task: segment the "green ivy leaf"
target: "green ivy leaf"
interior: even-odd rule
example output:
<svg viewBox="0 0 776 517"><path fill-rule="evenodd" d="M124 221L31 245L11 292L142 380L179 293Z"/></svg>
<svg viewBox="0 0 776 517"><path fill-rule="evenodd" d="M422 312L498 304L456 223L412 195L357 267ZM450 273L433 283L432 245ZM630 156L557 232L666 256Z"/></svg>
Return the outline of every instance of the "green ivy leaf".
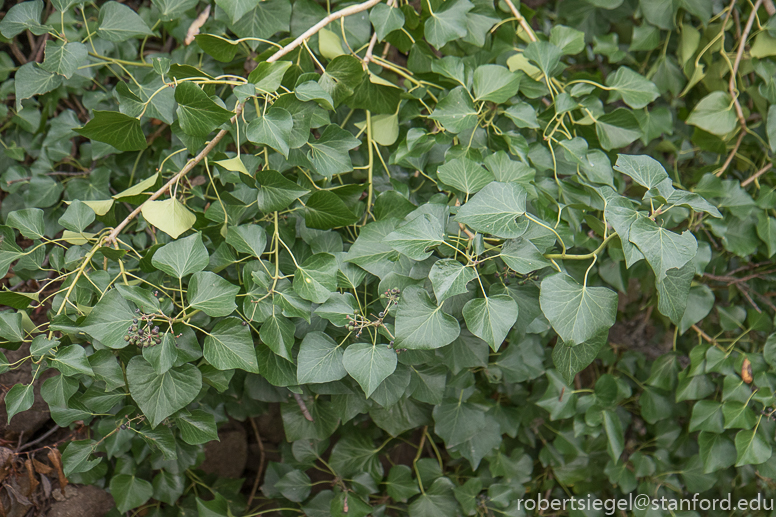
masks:
<svg viewBox="0 0 776 517"><path fill-rule="evenodd" d="M687 124L696 126L705 131L714 135L723 136L733 131L737 124L737 119L733 107L732 97L726 92L720 91L716 91L709 94L698 103L690 114L686 121Z"/></svg>
<svg viewBox="0 0 776 517"><path fill-rule="evenodd" d="M8 417L8 424L10 424L12 417L19 413L26 411L31 408L34 402L33 382L27 385L21 384L14 385L5 395L5 404Z"/></svg>
<svg viewBox="0 0 776 517"><path fill-rule="evenodd" d="M374 27L379 41L384 40L386 35L401 28L405 22L405 17L403 13L400 9L381 3L379 3L371 9L369 17L370 21Z"/></svg>
<svg viewBox="0 0 776 517"><path fill-rule="evenodd" d="M421 214L386 236L385 240L392 248L414 260L421 261L427 259L432 253L429 249L444 243L444 232L438 218L428 214Z"/></svg>
<svg viewBox="0 0 776 517"><path fill-rule="evenodd" d="M293 288L301 297L315 303L323 303L328 299L332 292L337 289L337 281L336 276L338 268L336 259L333 255L326 253L320 253L312 256L305 261L302 265L298 267L294 275Z"/></svg>
<svg viewBox="0 0 776 517"><path fill-rule="evenodd" d="M219 126L231 119L234 113L217 104L199 87L192 82L181 82L175 89L175 100L178 104L176 112L180 126L184 133L194 136L206 136Z"/></svg>
<svg viewBox="0 0 776 517"><path fill-rule="evenodd" d="M751 430L742 430L737 433L735 439L735 444L737 455L735 467L739 467L745 465L758 465L767 462L770 458L772 454L772 447L762 433L758 433L758 428Z"/></svg>
<svg viewBox="0 0 776 517"><path fill-rule="evenodd" d="M115 111L102 111L94 110L94 117L84 127L73 129L77 133L94 141L106 143L121 151L140 151L147 147L146 139L141 128L139 119Z"/></svg>
<svg viewBox="0 0 776 517"><path fill-rule="evenodd" d="M28 209L17 210L10 213L7 219L7 224L19 230L23 236L29 239L43 239L44 230L44 214L43 210L36 208L26 208Z"/></svg>
<svg viewBox="0 0 776 517"><path fill-rule="evenodd" d="M453 259L443 259L434 263L428 275L433 287L437 301L440 305L446 298L467 292L467 284L476 278L476 273L473 268L467 267L462 264L458 261Z"/></svg>
<svg viewBox="0 0 776 517"><path fill-rule="evenodd" d="M250 122L247 129L247 138L254 143L266 145L288 158L289 148L289 143L293 126L293 120L291 114L283 108L271 107L266 113Z"/></svg>
<svg viewBox="0 0 776 517"><path fill-rule="evenodd" d="M396 317L396 337L395 342L397 348L418 349L433 349L442 347L454 341L460 333L460 325L456 319L442 311L442 307L434 304L425 290L416 286L410 286L402 291Z"/></svg>
<svg viewBox="0 0 776 517"><path fill-rule="evenodd" d="M513 238L521 236L525 231L525 227L516 222L516 218L525 214L526 200L526 192L524 188L514 183L493 182L488 184L470 200L460 208L456 216L456 221L467 225L476 231L497 236L503 238Z"/></svg>
<svg viewBox="0 0 776 517"><path fill-rule="evenodd" d="M220 317L227 316L233 312L236 308L235 298L239 291L239 287L232 284L226 280L211 272L207 271L202 271L194 274L190 280L187 293L187 297L190 305L196 309L202 310L203 312L212 317Z"/></svg>
<svg viewBox="0 0 776 517"><path fill-rule="evenodd" d="M680 235L659 226L649 218L639 218L631 225L629 240L638 247L649 263L655 273L658 282L663 281L669 269L681 268L691 260L697 254L697 241L690 231L685 231Z"/></svg>
<svg viewBox="0 0 776 517"><path fill-rule="evenodd" d="M473 77L473 88L476 101L489 101L498 104L503 104L511 98L516 95L520 84L520 77L518 74L511 72L505 67L498 65L481 65L475 71Z"/></svg>
<svg viewBox="0 0 776 517"><path fill-rule="evenodd" d="M474 4L466 0L445 0L438 9L430 13L431 15L425 22L424 29L426 38L431 45L440 48L452 40L465 37L467 33L466 18L468 12L474 8Z"/></svg>
<svg viewBox="0 0 776 517"><path fill-rule="evenodd" d="M253 346L250 329L240 319L232 317L221 320L214 326L212 331L205 337L203 354L206 360L217 369L221 370L240 369L254 373L259 373L256 353Z"/></svg>
<svg viewBox="0 0 776 517"><path fill-rule="evenodd" d="M44 70L64 76L66 79L70 79L76 71L86 60L88 56L88 50L84 44L77 42L67 42L69 43L47 41L45 49L45 58L40 67Z"/></svg>
<svg viewBox="0 0 776 517"><path fill-rule="evenodd" d="M442 182L455 188L467 194L475 194L495 179L492 173L476 162L467 158L461 157L447 162L439 168L437 173L439 178Z"/></svg>
<svg viewBox="0 0 776 517"><path fill-rule="evenodd" d="M541 283L540 302L542 311L562 340L566 343L573 345L584 343L614 324L617 308L617 294L610 290L602 287L590 287L578 284L574 279L564 273L558 273L544 278Z"/></svg>
<svg viewBox="0 0 776 517"><path fill-rule="evenodd" d="M487 342L493 351L498 351L510 330L517 320L518 312L518 306L512 297L506 294L501 294L483 298L479 298L468 301L463 309L463 315L468 328L473 334Z"/></svg>
<svg viewBox="0 0 776 517"><path fill-rule="evenodd" d="M311 149L308 153L308 157L319 174L328 178L338 174L352 170L352 164L348 151L360 145L360 141L356 139L347 131L342 129L338 126L331 124L326 127L318 139L311 137L308 144Z"/></svg>
<svg viewBox="0 0 776 517"><path fill-rule="evenodd" d="M205 269L209 261L207 250L203 244L201 234L197 233L188 237L168 243L157 250L153 256L152 261L153 266L173 277L181 279L185 276Z"/></svg>
<svg viewBox="0 0 776 517"><path fill-rule="evenodd" d="M305 206L305 223L310 228L326 230L336 227L346 226L356 222L358 218L336 194L330 191L319 190L313 193L308 199Z"/></svg>
<svg viewBox="0 0 776 517"><path fill-rule="evenodd" d="M156 427L162 421L187 405L198 395L202 384L201 375L198 369L193 365L188 363L178 367L172 368L162 374L158 374L150 364L141 356L135 356L129 361L126 370L130 393L148 419L152 427Z"/></svg>
<svg viewBox="0 0 776 517"><path fill-rule="evenodd" d="M153 36L154 34L142 18L130 8L115 1L111 1L101 5L100 9L97 33L100 37L112 42L122 42L132 38L144 36Z"/></svg>
<svg viewBox="0 0 776 517"><path fill-rule="evenodd" d="M336 343L331 337L321 332L311 332L306 335L302 341L297 359L297 379L300 384L315 383L323 383L337 381L343 378L348 373L343 364L343 351L340 344Z"/></svg>
<svg viewBox="0 0 776 517"><path fill-rule="evenodd" d="M151 483L145 480L137 478L135 475L121 474L117 474L111 478L110 485L111 494L115 501L119 512L123 513L142 505L150 499L153 494L153 488Z"/></svg>
<svg viewBox="0 0 776 517"><path fill-rule="evenodd" d="M342 359L342 364L349 375L355 379L362 388L367 397L371 396L380 384L396 370L397 360L397 353L385 345L375 345L364 343L353 343L345 350Z"/></svg>
<svg viewBox="0 0 776 517"><path fill-rule="evenodd" d="M309 192L310 191L289 180L276 171L268 170L257 173L256 177L257 181L260 185L257 196L259 209L265 212L270 212L279 211L285 209L295 200Z"/></svg>
<svg viewBox="0 0 776 517"><path fill-rule="evenodd" d="M606 84L610 89L611 93L608 101L611 102L621 99L629 106L634 109L639 109L643 108L656 99L661 94L655 84L636 72L626 67L620 67L616 73L607 76Z"/></svg>
<svg viewBox="0 0 776 517"><path fill-rule="evenodd" d="M0 24L0 34L8 40L27 30L38 36L42 35L48 32L48 27L40 23L40 21L44 6L43 0L35 0L17 3L9 8Z"/></svg>
<svg viewBox="0 0 776 517"><path fill-rule="evenodd" d="M209 442L215 440L219 440L214 416L210 413L201 409L191 410L188 414L182 414L177 417L176 422L181 434L181 438L187 443L191 445L197 445Z"/></svg>

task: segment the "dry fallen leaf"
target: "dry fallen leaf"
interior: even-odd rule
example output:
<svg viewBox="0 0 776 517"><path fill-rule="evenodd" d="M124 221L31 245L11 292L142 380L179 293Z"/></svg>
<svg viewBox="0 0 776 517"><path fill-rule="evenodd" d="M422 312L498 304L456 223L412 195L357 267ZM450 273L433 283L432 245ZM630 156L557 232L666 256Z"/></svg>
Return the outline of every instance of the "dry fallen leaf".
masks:
<svg viewBox="0 0 776 517"><path fill-rule="evenodd" d="M201 28L207 20L209 16L211 10L210 5L207 5L205 9L197 17L192 23L189 28L185 40L185 45L189 45L193 42L195 38L199 33Z"/></svg>

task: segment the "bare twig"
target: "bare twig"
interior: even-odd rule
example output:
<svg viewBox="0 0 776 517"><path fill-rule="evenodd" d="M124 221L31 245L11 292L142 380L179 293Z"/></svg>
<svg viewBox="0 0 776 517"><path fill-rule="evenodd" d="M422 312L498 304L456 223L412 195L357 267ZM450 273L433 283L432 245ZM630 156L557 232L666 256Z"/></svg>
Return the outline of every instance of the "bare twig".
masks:
<svg viewBox="0 0 776 517"><path fill-rule="evenodd" d="M129 222L140 214L143 205L158 198L188 173L212 151L229 131L222 128L199 154L192 159L174 176L170 180L127 216L106 238L106 244L115 244L119 234ZM333 21L366 10L380 2L382 0L369 0L364 3L353 5L331 14L306 31L292 42L265 60L270 63L275 62L302 44L302 42L309 38ZM236 122L244 107L245 101L237 104L234 115L231 119L232 123Z"/></svg>
<svg viewBox="0 0 776 517"><path fill-rule="evenodd" d="M774 4L773 0L764 0L763 4L768 15L772 16L776 15L776 6L774 6Z"/></svg>
<svg viewBox="0 0 776 517"><path fill-rule="evenodd" d="M739 135L733 148L729 154L727 158L720 169L716 174L717 177L721 177L730 164L738 151L744 136L746 135L746 131L742 130Z"/></svg>
<svg viewBox="0 0 776 517"><path fill-rule="evenodd" d="M17 452L25 449L46 439L55 432L61 428L57 424L48 431L40 437L36 439L25 444L18 448Z"/></svg>
<svg viewBox="0 0 776 517"><path fill-rule="evenodd" d="M255 419L252 417L249 419L257 441L260 453L260 461L255 480L247 503L246 508L250 508L253 500L257 492L263 471L266 458L264 447Z"/></svg>
<svg viewBox="0 0 776 517"><path fill-rule="evenodd" d="M294 398L296 401L305 419L311 422L315 422L309 411L304 401L300 395L296 393L293 393Z"/></svg>
<svg viewBox="0 0 776 517"><path fill-rule="evenodd" d="M743 130L747 127L745 118L740 104L738 98L736 84L736 78L738 70L743 54L748 36L752 28L756 14L763 0L757 0L753 7L746 25L739 42L739 46L731 73L729 84L729 91L735 105L737 117Z"/></svg>
<svg viewBox="0 0 776 517"><path fill-rule="evenodd" d="M525 30L528 35L529 39L533 42L537 41L536 35L534 33L532 29L525 19L520 13L511 0L504 0L510 9L513 15L518 21L521 27Z"/></svg>
<svg viewBox="0 0 776 517"><path fill-rule="evenodd" d="M772 163L768 163L754 174L742 182L741 185L742 187L746 187L772 168Z"/></svg>
<svg viewBox="0 0 776 517"><path fill-rule="evenodd" d="M362 65L364 70L366 70L369 62L372 60L373 52L375 45L377 41L377 33L375 30L370 40L365 56L362 61ZM395 3L395 0L388 0L387 6L393 7Z"/></svg>

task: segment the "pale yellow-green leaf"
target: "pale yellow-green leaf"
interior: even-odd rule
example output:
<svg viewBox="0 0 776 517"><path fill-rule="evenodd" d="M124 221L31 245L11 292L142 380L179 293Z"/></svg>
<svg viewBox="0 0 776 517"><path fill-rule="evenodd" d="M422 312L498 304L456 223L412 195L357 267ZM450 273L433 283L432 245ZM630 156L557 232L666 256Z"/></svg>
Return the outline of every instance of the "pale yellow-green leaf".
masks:
<svg viewBox="0 0 776 517"><path fill-rule="evenodd" d="M64 230L62 236L62 237L67 243L75 245L83 245L87 243L89 239L93 238L96 234L87 232L81 233L73 232L68 230Z"/></svg>
<svg viewBox="0 0 776 517"><path fill-rule="evenodd" d="M767 31L763 31L756 36L755 41L750 51L751 58L761 58L776 55L776 38L773 38Z"/></svg>
<svg viewBox="0 0 776 517"><path fill-rule="evenodd" d="M144 193L148 189L154 186L157 180L158 173L156 173L150 177L123 191L113 196L114 199L119 199L138 195Z"/></svg>
<svg viewBox="0 0 776 517"><path fill-rule="evenodd" d="M84 200L80 201L93 210L97 216L104 216L110 209L113 205L114 199L110 199L108 200L90 200L88 201ZM73 201L64 201L69 206Z"/></svg>
<svg viewBox="0 0 776 517"><path fill-rule="evenodd" d="M372 127L372 136L375 142L382 146L389 146L395 143L399 135L398 114L390 115L376 115L371 117ZM366 127L366 120L355 124L361 131Z"/></svg>
<svg viewBox="0 0 776 517"><path fill-rule="evenodd" d="M542 76L541 70L533 65L521 54L515 54L508 59L506 63L511 72L522 71L535 80L539 80Z"/></svg>
<svg viewBox="0 0 776 517"><path fill-rule="evenodd" d="M236 172L240 172L244 174L249 175L248 171L242 161L239 157L234 157L230 159L221 160L214 162L218 165L230 171Z"/></svg>
<svg viewBox="0 0 776 517"><path fill-rule="evenodd" d="M319 36L319 53L329 60L331 60L338 56L346 54L346 53L342 48L342 42L340 36L328 29L321 29L318 34Z"/></svg>
<svg viewBox="0 0 776 517"><path fill-rule="evenodd" d="M153 201L147 202L142 206L141 211L145 219L155 227L171 236L173 240L192 227L196 220L195 215L189 211L186 207L175 198L171 198L163 201Z"/></svg>

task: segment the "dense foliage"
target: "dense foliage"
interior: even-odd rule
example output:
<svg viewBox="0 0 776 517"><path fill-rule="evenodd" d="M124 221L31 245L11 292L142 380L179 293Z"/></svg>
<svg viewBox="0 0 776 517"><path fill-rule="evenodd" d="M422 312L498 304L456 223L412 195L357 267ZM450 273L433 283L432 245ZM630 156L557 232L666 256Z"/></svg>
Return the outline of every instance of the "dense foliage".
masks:
<svg viewBox="0 0 776 517"><path fill-rule="evenodd" d="M2 135L0 237L0 344L30 351L3 371L31 362L35 379L55 368L40 390L58 426L90 425L89 438L62 444L64 472L72 482L106 486L121 512L144 507L146 515L254 515L281 507L286 515L522 515L515 501L538 492L550 497L641 493L672 498L691 493L773 496L776 366L775 306L776 196L770 156L776 149L776 23L771 0L576 0L526 5L478 0L369 1L362 4L294 0L158 0L83 4L75 0L5 3L0 61ZM246 422L279 404L286 441L260 474L260 490L198 472L203 447L229 418ZM32 383L12 386L4 396L9 419L32 407Z"/></svg>

